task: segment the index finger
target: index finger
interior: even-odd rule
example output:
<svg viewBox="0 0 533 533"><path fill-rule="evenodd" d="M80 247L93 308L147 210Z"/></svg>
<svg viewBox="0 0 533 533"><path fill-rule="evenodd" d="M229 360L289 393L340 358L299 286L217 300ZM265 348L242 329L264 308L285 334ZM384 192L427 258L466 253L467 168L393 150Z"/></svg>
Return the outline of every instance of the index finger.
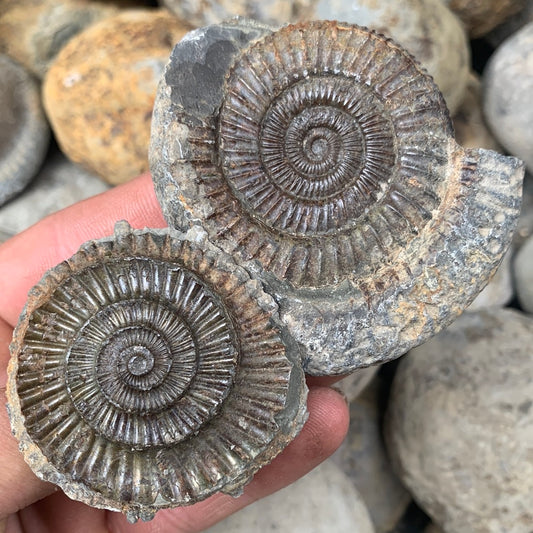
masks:
<svg viewBox="0 0 533 533"><path fill-rule="evenodd" d="M156 228L167 227L156 198L151 179L149 174L145 174L130 182L98 195L49 216L27 230L17 235L0 246L0 317L14 328L29 291L40 279L45 271L73 255L83 242L111 235L116 221L125 219L135 228L151 227Z"/></svg>

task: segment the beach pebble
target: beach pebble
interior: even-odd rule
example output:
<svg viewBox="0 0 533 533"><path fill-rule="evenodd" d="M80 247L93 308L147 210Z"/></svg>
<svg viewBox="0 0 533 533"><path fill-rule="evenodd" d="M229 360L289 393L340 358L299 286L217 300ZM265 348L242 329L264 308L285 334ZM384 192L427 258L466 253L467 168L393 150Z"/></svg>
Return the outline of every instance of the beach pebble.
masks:
<svg viewBox="0 0 533 533"><path fill-rule="evenodd" d="M533 0L526 0L525 4L521 10L507 19L500 25L486 35L484 39L495 48L501 45L502 42L528 23L533 21Z"/></svg>
<svg viewBox="0 0 533 533"><path fill-rule="evenodd" d="M514 260L513 270L518 300L523 310L533 314L533 237L530 237L519 250Z"/></svg>
<svg viewBox="0 0 533 533"><path fill-rule="evenodd" d="M100 2L84 0L3 0L0 17L0 50L16 59L35 75L42 78L48 69L50 63L55 57L61 48L74 36L88 26L101 19L117 13L117 7L111 2Z"/></svg>
<svg viewBox="0 0 533 533"><path fill-rule="evenodd" d="M443 4L442 0L400 0L393 2L377 2L373 0L317 0L313 9L307 11L307 18L340 20L365 26L391 37L417 58L433 77L444 96L450 110L453 114L461 104L468 80L470 61L470 51L465 31L459 19Z"/></svg>
<svg viewBox="0 0 533 533"><path fill-rule="evenodd" d="M462 103L452 118L457 142L466 148L483 148L502 152L501 147L491 132L486 123L483 115L482 104L482 89L480 77L475 72L471 72L468 77L468 80Z"/></svg>
<svg viewBox="0 0 533 533"><path fill-rule="evenodd" d="M513 251L511 248L504 256L498 269L485 288L481 291L468 308L469 311L475 311L489 307L503 307L509 303L512 299L514 294L513 287L511 267L512 263L512 255Z"/></svg>
<svg viewBox="0 0 533 533"><path fill-rule="evenodd" d="M20 65L7 56L0 54L0 205L5 203L25 188L38 171L44 160L49 143L50 134L49 127L42 109L39 90L36 82L32 76Z"/></svg>
<svg viewBox="0 0 533 533"><path fill-rule="evenodd" d="M446 533L530 533L533 522L533 359L530 352L533 341L533 319L514 310L496 308L475 313L465 313L445 331L423 345L413 350L401 360L392 387L386 419L386 434L389 453L402 480L419 504Z"/></svg>
<svg viewBox="0 0 533 533"><path fill-rule="evenodd" d="M485 69L483 78L484 92L484 111L487 122L493 133L504 148L508 150L511 154L524 160L529 171L533 172L533 107L531 103L533 92L533 22L525 26L502 44L491 57Z"/></svg>
<svg viewBox="0 0 533 533"><path fill-rule="evenodd" d="M147 157L150 134L151 114L158 81L174 44L185 34L188 28L166 10L128 10L97 23L75 37L61 50L48 72L43 85L44 105L60 147L67 156L112 184L128 181L148 169Z"/></svg>
<svg viewBox="0 0 533 533"><path fill-rule="evenodd" d="M49 156L41 170L25 191L6 205L0 208L0 242L20 232L52 213L86 198L105 191L109 188L101 179L67 160L58 150L54 150Z"/></svg>
<svg viewBox="0 0 533 533"><path fill-rule="evenodd" d="M335 388L341 391L348 403L353 401L365 390L376 374L380 367L380 364L358 369L346 376L335 384Z"/></svg>
<svg viewBox="0 0 533 533"><path fill-rule="evenodd" d="M367 387L350 405L350 427L349 432L344 442L331 458L350 479L360 494L368 509L377 533L384 533L392 530L404 513L412 498L393 472L385 448L381 432L380 401L380 394L383 388L382 380L377 376Z"/></svg>
<svg viewBox="0 0 533 533"><path fill-rule="evenodd" d="M459 17L465 26L470 37L473 38L478 38L484 35L497 26L501 24L511 16L519 11L524 5L524 0L444 0L445 4Z"/></svg>
<svg viewBox="0 0 533 533"><path fill-rule="evenodd" d="M208 533L241 533L277 531L281 533L356 533L373 533L374 531L367 509L360 496L349 479L331 460L327 460L295 483L265 498L254 503L207 530Z"/></svg>

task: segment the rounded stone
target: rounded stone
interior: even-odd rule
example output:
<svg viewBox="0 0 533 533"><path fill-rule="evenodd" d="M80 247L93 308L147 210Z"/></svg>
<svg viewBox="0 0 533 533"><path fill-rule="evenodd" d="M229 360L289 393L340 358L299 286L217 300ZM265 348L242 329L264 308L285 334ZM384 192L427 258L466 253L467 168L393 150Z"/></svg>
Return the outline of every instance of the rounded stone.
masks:
<svg viewBox="0 0 533 533"><path fill-rule="evenodd" d="M401 0L394 2L377 2L373 0L358 0L347 2L343 0L317 0L311 10L304 13L307 19L335 19L358 24L373 29L394 39L415 57L429 71L442 93L452 114L457 110L462 100L468 77L470 58L469 46L464 28L456 16L443 4L442 0Z"/></svg>
<svg viewBox="0 0 533 533"><path fill-rule="evenodd" d="M482 108L482 92L481 81L479 77L475 72L471 72L468 77L467 85L462 103L452 118L454 128L457 141L463 146L467 148L483 148L502 152L501 147L494 137L487 125L484 118Z"/></svg>
<svg viewBox="0 0 533 533"><path fill-rule="evenodd" d="M183 23L164 10L129 10L95 24L75 37L62 49L45 77L43 88L44 105L60 147L67 156L112 184L125 182L148 169L148 150L152 109L158 81L173 45L188 31Z"/></svg>
<svg viewBox="0 0 533 533"><path fill-rule="evenodd" d="M514 279L516 284L517 297L523 310L529 313L533 313L533 271L532 267L533 263L533 237L529 237L525 242L516 255L513 266Z"/></svg>
<svg viewBox="0 0 533 533"><path fill-rule="evenodd" d="M44 160L49 143L50 131L41 104L38 86L32 76L20 65L7 56L0 54L0 205L4 204L25 188L38 171Z"/></svg>
<svg viewBox="0 0 533 533"><path fill-rule="evenodd" d="M84 0L3 0L2 5L2 12L0 16L0 49L12 57L16 59L35 75L42 78L60 49L75 35L98 20L105 18L117 13L117 6L112 2L100 2Z"/></svg>
<svg viewBox="0 0 533 533"><path fill-rule="evenodd" d="M516 250L520 249L529 237L533 235L533 176L527 172L524 179L522 197L521 210L516 230L513 236L513 246Z"/></svg>
<svg viewBox="0 0 533 533"><path fill-rule="evenodd" d="M208 2L199 2L195 0L164 0L160 2L180 18L188 21L195 26L201 26L218 23L236 16L251 18L258 21L274 24L281 24L294 20L294 14L299 0L264 0L260 2L256 0L212 0Z"/></svg>
<svg viewBox="0 0 533 533"><path fill-rule="evenodd" d="M514 310L491 309L476 313L465 313L452 326L424 345L413 350L401 361L393 382L386 419L386 436L390 455L403 482L421 506L446 533L493 533L505 531L516 533L530 533L533 520L533 386L533 360L530 347L533 342L533 319Z"/></svg>
<svg viewBox="0 0 533 533"><path fill-rule="evenodd" d="M490 307L503 307L511 301L514 293L513 286L511 269L512 261L512 248L504 256L500 265L495 273L485 288L481 291L468 308L469 311L475 311Z"/></svg>
<svg viewBox="0 0 533 533"><path fill-rule="evenodd" d="M485 70L483 79L484 89L484 113L492 132L502 145L512 154L524 160L529 171L533 171L533 108L531 104L531 96L533 92L533 22L525 26L502 44L491 57Z"/></svg>
<svg viewBox="0 0 533 533"><path fill-rule="evenodd" d="M380 364L358 369L346 376L335 384L335 388L341 391L349 403L355 400L368 386L380 368Z"/></svg>
<svg viewBox="0 0 533 533"><path fill-rule="evenodd" d="M387 455L381 431L381 421L380 402L383 385L382 380L378 377L373 379L364 391L350 403L350 430L344 442L331 458L334 463L348 476L361 495L367 507L377 533L385 533L393 530L405 512L412 498L394 473Z"/></svg>
<svg viewBox="0 0 533 533"><path fill-rule="evenodd" d="M0 207L0 242L24 230L48 215L93 195L103 192L109 188L102 180L69 161L58 151L53 151L47 158L42 168L24 192L4 206Z"/></svg>
<svg viewBox="0 0 533 533"><path fill-rule="evenodd" d="M517 13L524 4L524 0L444 0L448 6L461 20L464 24L471 38L478 38L484 35L494 28L502 23L513 14Z"/></svg>
<svg viewBox="0 0 533 533"><path fill-rule="evenodd" d="M216 525L208 529L206 533L242 533L275 531L297 533L323 533L334 529L335 533L371 533L375 531L363 500L348 478L331 460L327 460L295 483L245 508Z"/></svg>
<svg viewBox="0 0 533 533"><path fill-rule="evenodd" d="M500 25L486 35L485 40L491 44L495 49L502 44L502 42L528 23L533 21L533 0L526 0L525 4L521 10L507 19Z"/></svg>

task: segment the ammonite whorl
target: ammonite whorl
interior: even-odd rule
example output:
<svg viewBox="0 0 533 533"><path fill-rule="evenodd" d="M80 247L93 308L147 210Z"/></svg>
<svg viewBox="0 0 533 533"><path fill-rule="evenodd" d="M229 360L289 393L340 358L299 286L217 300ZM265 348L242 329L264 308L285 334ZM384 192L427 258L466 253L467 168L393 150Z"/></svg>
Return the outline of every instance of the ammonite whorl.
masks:
<svg viewBox="0 0 533 533"><path fill-rule="evenodd" d="M522 170L518 161L484 151L465 151L456 144L446 104L432 79L410 55L389 39L359 26L325 21L286 26L277 31L241 21L195 30L175 47L158 91L152 127L151 165L158 196L169 224L181 228L200 223L216 243L230 253L264 283L280 305L282 317L305 350L305 369L312 374L340 373L396 356L449 322L474 297L499 262L516 218ZM487 211L501 219L496 226L485 218ZM428 276L428 293L419 284L422 276ZM488 175L497 167L498 184Z"/></svg>
<svg viewBox="0 0 533 533"><path fill-rule="evenodd" d="M49 271L31 293L14 335L8 387L9 412L13 428L29 465L42 478L57 484L71 497L94 506L123 511L130 520L150 519L158 509L194 503L219 490L236 494L261 466L271 461L300 430L306 418L306 392L298 347L278 324L276 305L248 275L223 253L209 244L198 230L172 237L165 231L134 231L126 225L118 225L115 237L85 244L76 255Z"/></svg>

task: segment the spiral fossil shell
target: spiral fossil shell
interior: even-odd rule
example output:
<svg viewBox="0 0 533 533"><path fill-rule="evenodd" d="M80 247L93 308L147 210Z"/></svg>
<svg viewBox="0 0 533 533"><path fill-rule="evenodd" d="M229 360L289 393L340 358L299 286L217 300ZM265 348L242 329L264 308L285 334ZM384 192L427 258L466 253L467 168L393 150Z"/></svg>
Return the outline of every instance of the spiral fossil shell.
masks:
<svg viewBox="0 0 533 533"><path fill-rule="evenodd" d="M507 245L517 217L523 167L518 160L483 150L465 150L456 144L446 104L431 78L408 53L389 39L359 26L323 21L287 26L276 31L243 20L195 30L175 47L158 91L152 126L151 166L159 200L169 224L182 229L200 223L217 244L235 256L267 289L280 305L281 317L304 350L304 368L311 374L341 373L396 357L449 323L473 299L496 268Z"/></svg>
<svg viewBox="0 0 533 533"><path fill-rule="evenodd" d="M128 226L118 225L115 237L85 244L76 255L47 273L33 291L14 335L8 392L11 423L29 464L40 477L58 484L68 495L97 507L123 511L134 522L137 518L150 519L158 509L194 503L220 490L235 494L299 432L305 420L305 387L298 348L276 320L276 304L233 261L193 230L186 236L171 236L165 232L134 231Z"/></svg>

